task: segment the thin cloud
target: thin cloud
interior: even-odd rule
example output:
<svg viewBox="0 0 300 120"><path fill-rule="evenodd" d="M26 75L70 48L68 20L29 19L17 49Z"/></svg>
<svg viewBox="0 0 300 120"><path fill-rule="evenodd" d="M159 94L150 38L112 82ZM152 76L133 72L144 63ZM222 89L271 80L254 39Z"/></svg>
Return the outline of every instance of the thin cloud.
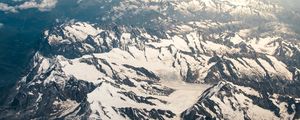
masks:
<svg viewBox="0 0 300 120"><path fill-rule="evenodd" d="M14 13L18 11L14 8L16 7L9 6L9 5L4 3L0 3L0 11L9 12L13 12Z"/></svg>
<svg viewBox="0 0 300 120"><path fill-rule="evenodd" d="M25 2L22 4L18 6L17 7L17 8L22 10L25 9L36 8L40 10L41 11L48 11L55 7L56 6L57 0L45 0L41 1L40 3L38 3L35 1L31 1Z"/></svg>
<svg viewBox="0 0 300 120"><path fill-rule="evenodd" d="M4 24L2 23L0 23L0 29L3 28Z"/></svg>
<svg viewBox="0 0 300 120"><path fill-rule="evenodd" d="M55 7L58 1L59 0L43 0L40 2L38 2L34 0L29 0L31 1L27 1L19 5L13 6L9 6L9 5L4 3L0 3L0 11L15 13L21 10L32 9L37 9L41 11L49 11Z"/></svg>

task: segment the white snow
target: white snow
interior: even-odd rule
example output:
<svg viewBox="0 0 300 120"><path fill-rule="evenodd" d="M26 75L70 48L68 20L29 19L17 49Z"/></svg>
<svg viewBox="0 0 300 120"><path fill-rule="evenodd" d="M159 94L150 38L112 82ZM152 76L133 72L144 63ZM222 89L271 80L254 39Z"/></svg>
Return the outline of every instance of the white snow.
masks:
<svg viewBox="0 0 300 120"><path fill-rule="evenodd" d="M77 22L70 25L63 26L63 33L67 38L68 39L63 39L63 36L59 36L55 34L49 34L49 31L45 31L45 36L48 36L48 41L50 44L59 43L69 43L79 41L84 41L89 35L91 36L95 36L101 32L104 31L98 28L93 26L93 24L91 24L84 22Z"/></svg>
<svg viewBox="0 0 300 120"><path fill-rule="evenodd" d="M253 39L248 42L256 51L269 54L270 55L274 54L275 49L279 46L278 45L272 46L274 45L269 43L271 43L278 39L280 37L265 37L267 38L263 38L256 40L258 39Z"/></svg>
<svg viewBox="0 0 300 120"><path fill-rule="evenodd" d="M69 37L73 39L73 40L77 40L82 41L86 39L88 35L90 35L94 36L101 32L101 30L98 30L100 29L93 27L91 24L78 22L76 23L75 24L70 26L66 26L64 29L64 34Z"/></svg>
<svg viewBox="0 0 300 120"><path fill-rule="evenodd" d="M97 70L95 66L86 64L87 63L81 63L78 61L71 61L74 63L70 64L66 61L61 62L61 63L63 67L63 71L68 75L72 75L78 79L85 80L92 82L96 82L98 78L100 78L104 76L103 73L101 73Z"/></svg>
<svg viewBox="0 0 300 120"><path fill-rule="evenodd" d="M188 46L186 41L182 38L178 36L175 36L171 39L175 42L173 43L176 48L182 51L190 52L190 50Z"/></svg>
<svg viewBox="0 0 300 120"><path fill-rule="evenodd" d="M164 100L168 101L168 103L165 107L165 109L169 109L179 116L182 112L195 104L198 100L200 96L204 91L205 90L210 87L210 85L200 84L192 84L186 83L179 81L163 81L162 84L163 85L167 86L176 90L171 94L172 95L159 97L160 98Z"/></svg>
<svg viewBox="0 0 300 120"><path fill-rule="evenodd" d="M235 35L234 37L230 39L232 43L233 42L234 44L238 44L243 41L244 41L239 35Z"/></svg>

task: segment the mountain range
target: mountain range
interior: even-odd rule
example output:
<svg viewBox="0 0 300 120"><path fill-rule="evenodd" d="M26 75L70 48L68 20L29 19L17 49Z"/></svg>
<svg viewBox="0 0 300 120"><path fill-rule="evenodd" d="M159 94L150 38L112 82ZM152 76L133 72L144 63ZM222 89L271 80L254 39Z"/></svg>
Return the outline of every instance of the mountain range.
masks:
<svg viewBox="0 0 300 120"><path fill-rule="evenodd" d="M300 49L299 34L296 26L282 18L291 18L289 21L299 20L299 12L286 8L278 2L267 0L172 0L168 1L156 0L100 0L102 11L105 17L98 18L103 22L80 21L75 19L60 21L43 32L43 36L40 47L29 64L29 69L12 90L4 105L0 110L0 119L106 119L120 120L124 119L141 120L156 119L161 120L168 119L172 120L180 119L185 120L220 119L239 120L282 119L287 120L300 119ZM84 5L95 4L93 0L78 0L78 4Z"/></svg>

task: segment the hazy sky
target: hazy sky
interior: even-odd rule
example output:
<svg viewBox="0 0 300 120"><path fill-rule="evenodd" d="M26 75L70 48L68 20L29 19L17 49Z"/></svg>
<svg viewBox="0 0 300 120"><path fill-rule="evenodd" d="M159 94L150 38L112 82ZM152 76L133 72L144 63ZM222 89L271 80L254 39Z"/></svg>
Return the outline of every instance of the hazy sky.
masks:
<svg viewBox="0 0 300 120"><path fill-rule="evenodd" d="M51 8L55 7L56 3L60 0L40 0L42 2L37 2L38 0L28 0L28 1L23 3L23 4L15 6L11 6L7 4L3 3L0 2L0 11L13 12L17 12L19 10L31 8L37 8L42 11L50 10ZM269 0L272 1L278 1L286 7L284 8L291 8L295 10L299 10L300 12L300 0ZM84 0L80 0L83 2L84 2Z"/></svg>
<svg viewBox="0 0 300 120"><path fill-rule="evenodd" d="M300 0L279 0L281 3L282 4L287 8L291 8L295 10L300 10Z"/></svg>

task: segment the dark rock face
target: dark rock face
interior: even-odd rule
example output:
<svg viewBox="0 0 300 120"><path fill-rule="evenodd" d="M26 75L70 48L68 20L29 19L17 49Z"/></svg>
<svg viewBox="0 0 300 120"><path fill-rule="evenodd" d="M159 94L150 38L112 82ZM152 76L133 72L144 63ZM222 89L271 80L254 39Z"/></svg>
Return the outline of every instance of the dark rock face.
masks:
<svg viewBox="0 0 300 120"><path fill-rule="evenodd" d="M158 80L160 80L160 78L152 72L147 70L148 69L146 69L142 67L136 67L124 64L125 65L122 65L126 67L134 70L137 71L137 74L140 74L145 76L151 79Z"/></svg>
<svg viewBox="0 0 300 120"><path fill-rule="evenodd" d="M138 34L141 32L146 32L142 29L122 26L118 26L114 25L114 27L110 27L105 30L101 31L99 30L98 26L85 23L79 23L81 22L74 23L70 23L66 23L57 27L50 29L44 39L45 43L42 45L41 52L52 55L62 55L67 58L72 58L70 59L81 57L81 56L93 53L104 53L109 51L114 48L127 49L127 46L133 43L140 44L145 42L142 40L148 40ZM86 34L84 38L76 38L76 33L66 33L69 26L74 27L82 27L82 29L88 29L91 27L98 32L100 32L96 34L84 33L81 34ZM125 38L122 35L122 33L127 33L131 34L131 38L136 40L128 43L123 43ZM50 41L51 38L57 36L61 36L62 41Z"/></svg>
<svg viewBox="0 0 300 120"><path fill-rule="evenodd" d="M132 120L145 120L150 119L161 120L165 120L165 117L169 119L171 119L175 117L175 114L170 111L166 110L154 109L149 110L151 111L145 110L147 109L142 110L134 108L120 108L118 111L125 117L127 117Z"/></svg>
<svg viewBox="0 0 300 120"><path fill-rule="evenodd" d="M279 96L276 98L271 97L273 96L263 96L265 95L260 96L250 95L244 91L228 83L220 83L216 85L204 92L196 104L181 114L181 117L186 120L207 119L230 119L230 115L223 114L222 112L228 112L227 109L232 109L237 114L239 113L243 115L244 119L252 119L248 116L254 117L248 114L254 108L244 107L243 106L251 104L258 106L262 108L274 113L278 117L282 116L281 109L285 110L290 115L297 115L289 119L295 119L299 113L297 110L299 107L298 103L296 103L296 100L285 96ZM279 108L278 105L283 103L288 104L283 108ZM245 98L237 98L238 94L245 96ZM229 108L219 107L224 104ZM276 105L271 100L276 99ZM253 113L259 115L261 113ZM239 102L244 100L246 102ZM272 119L270 118L264 118L267 119ZM228 101L229 103L224 102ZM251 103L247 102L252 101Z"/></svg>
<svg viewBox="0 0 300 120"><path fill-rule="evenodd" d="M299 97L300 95L297 91L299 91L300 89L299 87L296 87L299 85L299 81L294 79L297 78L297 72L293 72L295 69L291 71L293 75L293 76L292 80L288 80L279 76L270 76L269 70L263 66L267 66L266 65L261 63L258 59L262 59L268 62L267 64L268 64L274 68L273 61L272 61L264 54L254 52L254 55L241 53L242 54L235 54L226 56L231 59L242 59L247 58L254 59L257 64L264 70L265 74L262 76L248 76L240 75L239 71L232 62L231 60L223 58L221 58L218 56L212 57L209 61L209 63L213 62L216 64L215 65L211 67L211 71L208 74L205 79L206 82L212 83L216 83L220 80L224 80L229 81L235 84L250 87L255 89L266 94L267 93L269 93L274 94L272 93L281 94L285 94L297 97ZM241 63L246 66L252 65L251 64L244 61L238 61ZM226 72L230 73L228 74L224 73ZM275 88L280 88L278 89L273 89Z"/></svg>
<svg viewBox="0 0 300 120"><path fill-rule="evenodd" d="M88 93L94 90L96 86L92 83L75 79L77 78L66 76L61 70L61 66L56 63L51 63L48 69L44 70L41 74L38 69L41 64L37 64L36 66L33 66L31 71L26 78L21 81L17 92L13 93L12 100L8 102L7 109L3 109L1 112L1 119L30 119L37 118L35 119L62 118L72 118L72 115L76 115L86 118L88 114L89 110L89 103L87 103L86 98ZM64 114L60 114L67 110L64 105L57 105L56 102L61 102L67 104L74 105L73 109ZM39 63L43 61L47 61L46 58L42 59L37 58L33 60ZM23 111L23 114L15 114L20 111Z"/></svg>
<svg viewBox="0 0 300 120"><path fill-rule="evenodd" d="M149 97L139 96L137 95L133 92L124 92L120 94L123 94L133 100L139 103L143 103L151 105L157 105L149 100L157 100L161 102L162 103L166 104L167 102L168 101L161 100L153 97Z"/></svg>
<svg viewBox="0 0 300 120"><path fill-rule="evenodd" d="M85 81L80 80L76 80L76 78L70 78L70 80L68 80L68 82L65 86L64 90L66 91L66 96L72 100L74 100L79 103L86 100L87 94L93 91L96 87L93 83L89 83Z"/></svg>

